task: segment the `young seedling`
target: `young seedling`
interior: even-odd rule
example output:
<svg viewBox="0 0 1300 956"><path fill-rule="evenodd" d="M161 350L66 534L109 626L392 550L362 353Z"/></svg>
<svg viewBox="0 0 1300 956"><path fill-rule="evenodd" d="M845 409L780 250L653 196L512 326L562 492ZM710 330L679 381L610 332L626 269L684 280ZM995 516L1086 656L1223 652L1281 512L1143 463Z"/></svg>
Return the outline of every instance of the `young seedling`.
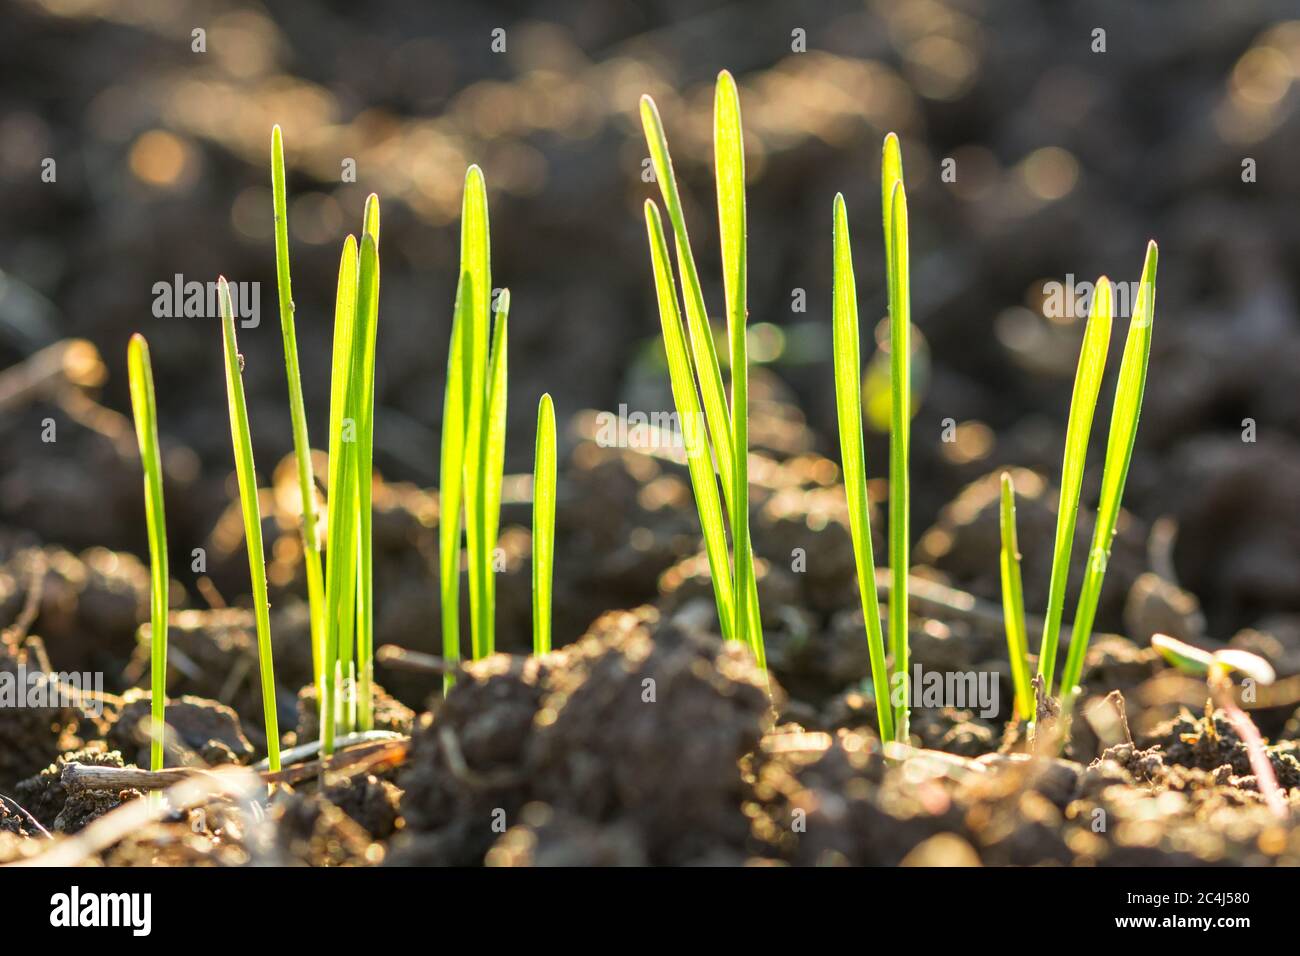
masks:
<svg viewBox="0 0 1300 956"><path fill-rule="evenodd" d="M882 153L882 207L890 322L891 402L889 506L889 541L891 584L889 606L889 638L895 672L895 740L906 743L910 735L910 708L908 608L909 532L909 465L911 402L910 363L910 272L907 205L898 137L892 132L885 137Z"/></svg>
<svg viewBox="0 0 1300 956"><path fill-rule="evenodd" d="M353 342L358 309L358 244L350 234L345 241L340 263L335 312L331 382L328 501L326 586L327 638L323 663L325 692L319 702L322 752L331 754L341 706L339 657L345 634L351 634L355 616L357 551L355 535L356 437L355 418L350 416L356 400L353 394Z"/></svg>
<svg viewBox="0 0 1300 956"><path fill-rule="evenodd" d="M715 97L715 160L718 189L719 223L732 376L732 403L729 411L716 350L661 119L653 99L642 96L641 116L654 170L675 236L678 268L683 288L690 345L668 341L681 327L676 285L668 260L657 209L648 204L646 215L671 379L675 361L679 378L673 380L673 392L687 447L687 454L724 636L746 642L760 667L766 668L756 581L748 528L746 342L746 272L743 149L738 93L730 73L719 73ZM731 522L736 569L730 573L724 533L720 543L713 522L713 506L718 478ZM710 463L707 483L696 479L700 463L716 457L717 478ZM690 406L699 406L702 397L704 427L690 416ZM692 451L692 431L703 447ZM722 579L718 558L729 573ZM678 343L683 355L672 355ZM727 596L716 594L723 586Z"/></svg>
<svg viewBox="0 0 1300 956"><path fill-rule="evenodd" d="M358 325L353 347L359 353L361 377L355 391L357 436L356 461L357 492L356 498L358 548L356 664L353 705L349 710L348 729L373 730L373 584L372 501L376 348L379 284L379 263L378 254L380 211L378 196L371 194L366 201L363 220L364 232L359 272L358 309L366 308L365 323Z"/></svg>
<svg viewBox="0 0 1300 956"><path fill-rule="evenodd" d="M275 679L270 635L269 612L259 500L247 408L242 381L243 358L238 351L229 287L224 277L219 277L219 295L222 321L228 403L232 440L246 540L254 605L269 768L273 773L280 770L280 758Z"/></svg>
<svg viewBox="0 0 1300 956"><path fill-rule="evenodd" d="M1077 518L1088 440L1106 359L1112 318L1112 297L1110 282L1103 276L1097 280L1085 329L1073 390L1066 434L1048 599L1038 670L1045 693L1051 693L1071 553Z"/></svg>
<svg viewBox="0 0 1300 956"><path fill-rule="evenodd" d="M275 244L279 305L301 505L301 528L308 595L314 681L319 701L324 692L325 603L320 539L317 516L315 484L305 411L295 331L295 308L292 295L288 249L285 171L281 129L277 124L272 130L272 174Z"/></svg>
<svg viewBox="0 0 1300 956"><path fill-rule="evenodd" d="M875 563L871 535L862 424L861 366L856 288L845 204L842 194L836 194L833 207L833 353L841 456L860 596L867 637L880 737L885 743L895 739L889 680L875 577Z"/></svg>
<svg viewBox="0 0 1300 956"><path fill-rule="evenodd" d="M494 301L490 273L490 241L486 186L481 169L474 164L467 170L463 200L460 263L462 278L458 291L457 322L460 337L463 429L463 475L461 489L464 498L470 591L471 642L474 660L485 657L494 651L495 603L494 553L499 525L500 497L505 440L507 319L510 301L508 289L497 294L495 329L490 328ZM455 586L447 574L451 553L444 549L443 584L444 647L446 651L449 610L446 600L448 589ZM447 451L455 452L456 436L451 436L453 448L448 449L448 436L444 433L444 472L448 464Z"/></svg>
<svg viewBox="0 0 1300 956"><path fill-rule="evenodd" d="M533 632L533 653L538 656L551 651L552 598L557 468L555 415L551 396L547 392L539 400L533 490L532 564Z"/></svg>
<svg viewBox="0 0 1300 956"><path fill-rule="evenodd" d="M454 310L445 389L440 458L439 513L439 561L440 603L444 661L451 666L460 660L459 612L459 583L462 495L465 464L465 419L466 415L465 332L470 320L467 315L472 298L472 279L468 273L463 273L458 286ZM449 666L444 676L444 695L454 684L453 668Z"/></svg>
<svg viewBox="0 0 1300 956"><path fill-rule="evenodd" d="M1164 634L1154 634L1151 639L1152 646L1171 664L1183 672L1206 679L1210 695L1206 716L1207 731L1213 732L1212 710L1215 705L1222 711L1244 745L1260 792L1269 808L1279 819L1286 820L1289 816L1287 800L1278 783L1261 736L1251 719L1237 704L1231 674L1237 672L1260 685L1269 685L1275 681L1275 672L1268 662L1249 652L1233 649L1220 649L1212 654Z"/></svg>
<svg viewBox="0 0 1300 956"><path fill-rule="evenodd" d="M722 634L725 639L735 639L734 599L725 530L713 463L680 313L660 215L654 201L647 199L644 206L659 311L672 392L682 430L688 468L702 531Z"/></svg>
<svg viewBox="0 0 1300 956"><path fill-rule="evenodd" d="M155 394L149 349L145 338L138 333L131 336L128 347L128 372L131 400L144 477L144 493L151 573L151 699L150 759L151 770L162 770L164 762L164 721L165 713L169 572L163 492L161 455L159 448Z"/></svg>
<svg viewBox="0 0 1300 956"><path fill-rule="evenodd" d="M1118 519L1121 501L1132 457L1145 386L1153 329L1158 248L1152 240L1147 248L1137 299L1127 336L1114 396L1099 502L1087 568L1078 604L1066 663L1061 677L1062 710L1068 714L1077 695L1087 648Z"/></svg>
<svg viewBox="0 0 1300 956"><path fill-rule="evenodd" d="M1000 572L1004 622L1014 686L1016 716L1026 721L1034 718L1034 696L1030 681L1027 639L1019 549L1017 539L1013 483L1010 475L1003 471L1001 478L1000 526L1001 532Z"/></svg>

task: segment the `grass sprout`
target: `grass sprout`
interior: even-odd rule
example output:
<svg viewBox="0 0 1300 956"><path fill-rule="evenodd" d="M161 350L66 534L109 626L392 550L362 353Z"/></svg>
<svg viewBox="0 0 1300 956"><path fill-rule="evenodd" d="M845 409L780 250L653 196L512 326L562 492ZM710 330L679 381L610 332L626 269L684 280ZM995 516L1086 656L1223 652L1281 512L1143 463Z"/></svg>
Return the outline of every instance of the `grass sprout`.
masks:
<svg viewBox="0 0 1300 956"><path fill-rule="evenodd" d="M1073 389L1066 433L1048 598L1038 669L1046 693L1051 694L1073 540L1075 532L1089 434L1105 365L1111 326L1113 305L1111 285L1104 275L1096 283L1082 342Z"/></svg>
<svg viewBox="0 0 1300 956"><path fill-rule="evenodd" d="M295 308L292 295L288 248L285 170L281 129L277 124L272 130L272 177L277 284L295 454L301 500L301 527L309 607L314 682L319 700L324 691L325 603L320 538L318 526L315 485L303 395L295 329Z"/></svg>
<svg viewBox="0 0 1300 956"><path fill-rule="evenodd" d="M341 709L339 656L344 633L351 634L354 624L356 594L355 493L355 419L348 420L354 403L351 394L353 344L358 302L358 243L350 234L345 241L340 262L335 311L332 363L330 417L326 584L327 638L323 663L325 691L319 702L322 751L327 755L332 753L338 715Z"/></svg>
<svg viewBox="0 0 1300 956"><path fill-rule="evenodd" d="M1016 715L1027 721L1034 718L1034 695L1030 679L1022 579L1015 516L1014 487L1010 474L1003 472L1001 476L1000 524L1001 535L1000 573L1004 623L1012 672Z"/></svg>
<svg viewBox="0 0 1300 956"><path fill-rule="evenodd" d="M1249 652L1230 648L1220 649L1212 654L1164 634L1154 634L1151 639L1152 646L1170 663L1181 671L1205 678L1210 695L1205 718L1207 732L1213 732L1213 706L1217 705L1246 747L1248 757L1260 794L1272 812L1281 820L1289 820L1290 813L1286 794L1280 787L1262 737L1249 715L1238 706L1231 674L1237 672L1259 685L1271 685L1277 679L1273 668L1267 661Z"/></svg>
<svg viewBox="0 0 1300 956"><path fill-rule="evenodd" d="M895 739L889 680L875 577L875 564L871 535L862 422L862 379L856 287L845 203L842 194L836 194L833 207L833 352L841 457L860 596L867 637L880 736L884 742Z"/></svg>
<svg viewBox="0 0 1300 956"><path fill-rule="evenodd" d="M761 662L764 655L761 633L750 631L749 593L755 575L749 529L748 484L748 437L747 270L744 148L738 89L730 72L722 71L716 81L714 117L715 166L719 227L731 377L731 419L733 460L730 511L734 558L734 594L735 620L745 641Z"/></svg>
<svg viewBox="0 0 1300 956"><path fill-rule="evenodd" d="M1099 501L1087 567L1076 612L1067 659L1061 678L1062 710L1068 714L1075 698L1118 519L1121 501L1132 457L1145 386L1153 330L1158 249L1154 241L1148 243L1137 299L1126 340L1114 396Z"/></svg>
<svg viewBox="0 0 1300 956"><path fill-rule="evenodd" d="M647 198L645 209L652 264L671 388L683 434L687 463L706 551L722 633L725 639L734 639L734 597L725 530L717 483L702 410L687 345L661 219L656 204Z"/></svg>
<svg viewBox="0 0 1300 956"><path fill-rule="evenodd" d="M532 553L533 652L538 656L551 651L553 573L557 468L555 412L550 393L544 393L539 401L534 468L533 497Z"/></svg>
<svg viewBox="0 0 1300 956"><path fill-rule="evenodd" d="M882 211L887 268L891 365L890 384L891 408L889 504L889 550L891 581L889 608L889 642L897 681L894 724L896 740L907 742L910 729L909 645L908 624L909 507L909 469L911 401L910 368L910 272L907 206L898 136L892 133L885 137L882 153Z"/></svg>
<svg viewBox="0 0 1300 956"><path fill-rule="evenodd" d="M654 170L673 230L684 299L690 351L684 368L688 379L672 383L683 431L695 430L705 449L693 454L687 435L688 464L701 453L707 458L710 443L719 477L709 476L709 485L721 480L723 502L730 517L737 568L725 583L729 596L719 599L720 624L725 636L746 642L761 668L766 666L756 579L748 531L745 245L743 138L738 93L731 74L724 70L718 77L715 95L714 142L729 352L732 372L732 410L728 410L719 363L661 118L652 97L641 98L641 118ZM663 234L657 211L646 210L666 351L671 351L667 330L680 326L675 283L669 268L665 288L657 273L668 262L665 244L661 263L654 261L659 252L654 231ZM710 544L712 509L708 493L691 474L716 593L720 583L716 539ZM704 427L689 419L684 403L702 405ZM665 312L664 291L672 296L671 312ZM669 354L670 378L675 357ZM721 556L726 564L725 540Z"/></svg>
<svg viewBox="0 0 1300 956"><path fill-rule="evenodd" d="M131 401L144 478L144 496L150 556L151 586L151 707L150 766L153 771L164 769L164 720L165 712L169 574L161 459L157 427L156 403L149 347L143 336L137 333L131 336L128 347L128 372Z"/></svg>
<svg viewBox="0 0 1300 956"><path fill-rule="evenodd" d="M464 499L470 590L471 643L474 660L493 653L495 632L495 582L493 572L493 553L499 521L500 491L505 433L506 321L509 304L509 293L503 289L497 300L497 329L491 330L492 288L490 277L490 237L486 185L481 169L471 164L466 175L462 209L460 266L463 277L458 293L460 318L464 325L461 347L464 425L462 494Z"/></svg>
<svg viewBox="0 0 1300 956"><path fill-rule="evenodd" d="M272 772L280 771L279 734L276 701L276 688L272 655L264 552L261 528L261 516L248 415L242 379L242 357L238 351L229 287L224 277L219 277L219 294L223 332L227 393L232 439L249 563L256 624L258 651L269 767Z"/></svg>
<svg viewBox="0 0 1300 956"><path fill-rule="evenodd" d="M439 509L439 562L440 602L444 660L450 665L460 661L459 583L462 494L465 464L466 391L465 366L465 331L469 322L467 314L472 297L472 276L462 272L455 301L445 389L440 456ZM454 685L453 668L449 667L444 676L444 694Z"/></svg>
<svg viewBox="0 0 1300 956"><path fill-rule="evenodd" d="M364 326L359 325L354 347L359 351L361 375L356 392L357 405L356 494L358 556L357 572L355 693L349 713L348 730L373 730L373 655L374 649L372 505L376 349L380 268L378 254L380 211L378 196L371 194L367 200L363 215L364 232L359 270L358 310L364 305L368 313ZM373 247L373 255L366 254Z"/></svg>

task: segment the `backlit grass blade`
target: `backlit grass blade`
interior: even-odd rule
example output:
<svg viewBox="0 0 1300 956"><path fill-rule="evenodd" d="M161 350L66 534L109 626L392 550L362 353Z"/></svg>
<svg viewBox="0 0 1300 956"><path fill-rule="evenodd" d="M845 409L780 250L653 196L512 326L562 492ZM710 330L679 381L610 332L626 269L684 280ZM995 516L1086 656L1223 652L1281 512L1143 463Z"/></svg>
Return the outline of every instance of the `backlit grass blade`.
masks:
<svg viewBox="0 0 1300 956"><path fill-rule="evenodd" d="M645 202L645 214L663 337L672 390L684 441L688 467L700 521L723 637L729 639L734 636L734 598L722 513L707 432L689 356L664 234L658 209L652 200Z"/></svg>
<svg viewBox="0 0 1300 956"><path fill-rule="evenodd" d="M533 495L532 564L533 654L538 655L549 653L551 649L553 575L557 470L555 413L551 396L545 392L539 401L535 453Z"/></svg>
<svg viewBox="0 0 1300 956"><path fill-rule="evenodd" d="M158 438L156 403L149 349L146 340L138 333L131 336L128 347L128 374L132 407L144 478L144 496L150 556L151 586L151 701L150 764L152 770L162 770L164 762L164 719L165 715L169 572L160 447Z"/></svg>
<svg viewBox="0 0 1300 956"><path fill-rule="evenodd" d="M272 131L272 174L277 284L295 454L302 511L300 528L303 544L306 579L308 595L314 681L318 695L323 692L323 661L325 638L324 592L320 537L318 527L315 485L303 395L295 329L295 308L292 295L288 250L285 172L281 129L277 124Z"/></svg>
<svg viewBox="0 0 1300 956"><path fill-rule="evenodd" d="M355 421L349 421L349 398L358 289L358 249L355 237L347 236L341 257L336 299L331 379L326 587L327 635L325 661L325 694L319 704L322 751L328 755L332 752L338 714L339 658L345 634L350 638L354 622L356 590L355 583L356 540L355 535L355 464L352 460L355 447Z"/></svg>
<svg viewBox="0 0 1300 956"><path fill-rule="evenodd" d="M469 323L466 333L466 428L464 485L469 569L472 655L475 660L485 656L491 644L492 617L490 592L491 552L494 542L488 542L487 470L490 309L491 294L488 211L485 180L478 166L470 166L466 174L462 212L460 267L472 280L464 289L470 300L465 308Z"/></svg>
<svg viewBox="0 0 1300 956"><path fill-rule="evenodd" d="M467 311L472 298L472 280L468 273L463 273L457 289L448 360L441 443L439 501L440 583L443 655L448 665L460 661L459 594L459 578L461 547L461 512L465 457L465 336L469 322ZM455 680L450 670L444 676L444 693L450 689Z"/></svg>
<svg viewBox="0 0 1300 956"><path fill-rule="evenodd" d="M1046 693L1051 693L1069 567L1090 430L1106 360L1112 317L1112 293L1109 281L1103 276L1097 281L1085 331L1073 389L1066 436L1048 601L1038 668Z"/></svg>
<svg viewBox="0 0 1300 956"><path fill-rule="evenodd" d="M761 621L756 604L756 580L749 528L748 480L747 315L747 271L744 149L738 90L732 75L724 70L719 74L716 85L714 135L719 228L730 356L732 398L730 410L733 460L730 508L734 562L734 603L739 638L747 643L760 667L766 667Z"/></svg>
<svg viewBox="0 0 1300 956"><path fill-rule="evenodd" d="M712 442L728 508L734 491L732 431L720 370L697 269L693 257L667 143L659 113L652 98L646 95L641 98L641 117L651 159L675 237L678 266L681 275L694 374L698 375L709 438Z"/></svg>
<svg viewBox="0 0 1300 956"><path fill-rule="evenodd" d="M222 318L227 390L232 439L245 532L256 624L259 662L269 765L272 773L280 770L279 736L275 681L270 632L269 613L260 509L247 408L242 381L242 358L238 351L229 287L224 277L219 277L219 293Z"/></svg>
<svg viewBox="0 0 1300 956"><path fill-rule="evenodd" d="M1016 526L1013 482L1010 475L1004 471L1001 476L1001 499L1000 516L1001 536L1000 569L1004 621L1015 694L1016 714L1023 720L1031 720L1034 715L1034 697L1030 680L1022 580Z"/></svg>
<svg viewBox="0 0 1300 956"><path fill-rule="evenodd" d="M495 607L496 581L495 552L499 537L500 506L506 437L508 337L509 290L502 289L496 301L496 313L489 367L489 385L483 473L485 524L484 544L488 563L485 571L487 628L484 632L484 641L480 656L491 654L495 649Z"/></svg>
<svg viewBox="0 0 1300 956"><path fill-rule="evenodd" d="M1145 385L1153 328L1158 250L1155 241L1148 244L1139 290L1126 340L1114 397L1096 522L1061 685L1063 700L1072 701L1079 680L1116 528L1121 501L1133 452Z"/></svg>
<svg viewBox="0 0 1300 956"><path fill-rule="evenodd" d="M355 722L350 711L349 725L364 731L373 729L373 641L374 609L373 585L372 502L376 349L380 269L378 255L379 204L377 195L371 194L367 201L358 278L358 324L353 348L359 349L361 378L357 384L357 449L357 535L358 539L356 673L354 688Z"/></svg>
<svg viewBox="0 0 1300 956"><path fill-rule="evenodd" d="M833 336L834 368L842 466L860 595L870 658L880 737L883 742L895 739L889 688L889 680L876 584L868 502L862 420L861 367L856 289L844 196L837 194L834 202L833 225Z"/></svg>
<svg viewBox="0 0 1300 956"><path fill-rule="evenodd" d="M888 524L891 580L889 607L889 640L896 682L895 723L896 740L906 742L910 732L910 677L908 616L909 522L909 471L911 399L910 370L910 267L906 194L902 177L901 155L897 137L891 132L885 139L882 156L882 191L890 321L891 393L889 516Z"/></svg>

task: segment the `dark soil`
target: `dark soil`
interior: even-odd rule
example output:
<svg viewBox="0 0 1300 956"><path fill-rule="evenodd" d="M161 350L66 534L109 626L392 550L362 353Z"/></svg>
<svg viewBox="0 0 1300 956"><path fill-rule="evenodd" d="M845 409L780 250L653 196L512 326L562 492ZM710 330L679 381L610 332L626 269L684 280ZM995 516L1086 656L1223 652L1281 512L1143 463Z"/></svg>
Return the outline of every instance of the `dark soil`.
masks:
<svg viewBox="0 0 1300 956"><path fill-rule="evenodd" d="M379 665L375 725L412 738L402 766L274 786L260 816L219 800L139 829L91 861L113 865L593 865L698 864L1117 865L1300 864L1300 830L1271 816L1235 730L1205 706L1205 684L1168 669L1149 645L1153 633L1256 652L1278 670L1279 686L1248 705L1295 815L1300 793L1300 415L1300 240L1292 159L1300 150L1294 89L1263 114L1240 106L1246 53L1266 47L1300 63L1288 4L1210 5L1175 24L1147 5L1111 5L1113 52L1100 59L1060 38L1088 36L1093 14L1018 0L909 21L889 5L830 0L809 11L809 54L752 34L744 5L670 2L599 17L534 3L510 25L512 57L494 57L480 41L498 14L468 2L434 24L420 5L233 7L265 58L197 60L162 27L19 8L0 27L0 397L0 674L99 673L99 707L0 706L0 863L32 855L119 807L141 792L67 792L60 779L67 762L146 767L148 569L140 481L123 361L128 334L146 331L155 351L172 575L167 684L168 766L252 765L266 750L256 641L214 324L152 317L150 289L163 276L262 281L262 324L240 332L259 464L282 744L307 743L317 732L291 437L276 316L265 153L270 123L286 124L298 332L311 438L323 443L336 246L372 187L385 198L385 273L378 363L374 553L377 642L439 655L437 451L455 262L459 158L483 163L492 191L494 277L512 288L509 428L494 656L467 664L445 698L440 677ZM751 370L751 520L770 673L721 640L687 472L669 453L600 442L597 409L670 409L638 210L646 194L634 106L643 87L663 97L708 302L720 303L706 135L690 133L718 67L737 71L756 148L749 191L751 317L783 331L784 350ZM1017 721L1000 608L998 482L1003 469L1014 476L1031 648L1046 599L1064 428L1080 328L1040 314L1044 277L1134 274L1147 236L1162 241L1159 308L1142 423L1083 678L1082 714L1063 758L1031 757ZM998 692L992 712L966 705L917 706L910 758L888 761L881 745L839 460L830 355L830 197L841 188L853 213L865 361L878 359L869 330L884 308L872 159L887 128L902 133L911 188L918 397L912 440L912 657L927 672L987 674ZM529 488L537 394L553 392L561 423L553 654L531 659ZM1115 361L1092 434L1070 575L1066 625L1088 559ZM1067 149L1079 166L1073 187L1054 201L1032 196L1024 164L1041 147ZM870 429L866 447L876 561L885 565L888 436ZM142 138L165 130L184 159L174 182L150 182L138 172ZM920 54L936 39L971 51L973 73L947 91ZM548 107L486 122L471 107L486 88ZM9 388L40 349L64 343L59 373L36 388ZM222 124L178 99L197 82L229 95ZM391 157L426 156L431 140L457 155L417 176ZM335 154L357 156L364 183L340 185ZM58 184L33 188L44 156L60 156ZM959 156L958 187L939 184L937 161ZM267 113L274 90L298 91L284 115ZM1243 150L1259 161L1259 182L1241 182ZM358 44L385 68L357 70ZM1139 56L1117 38L1146 37Z"/></svg>

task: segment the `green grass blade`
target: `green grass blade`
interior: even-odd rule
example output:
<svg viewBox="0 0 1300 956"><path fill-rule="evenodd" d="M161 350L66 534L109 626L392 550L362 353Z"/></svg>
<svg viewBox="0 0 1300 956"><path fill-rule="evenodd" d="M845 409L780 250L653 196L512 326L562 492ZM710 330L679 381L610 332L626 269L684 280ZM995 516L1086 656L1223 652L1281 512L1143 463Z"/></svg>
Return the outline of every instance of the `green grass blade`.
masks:
<svg viewBox="0 0 1300 956"><path fill-rule="evenodd" d="M1072 702L1079 680L1116 528L1121 501L1133 452L1147 374L1153 327L1158 249L1153 240L1148 245L1138 295L1126 340L1114 397L1096 523L1061 685L1063 698Z"/></svg>
<svg viewBox="0 0 1300 956"><path fill-rule="evenodd" d="M355 540L355 468L352 460L355 447L355 422L347 422L358 289L358 249L355 237L347 236L341 256L335 310L331 384L326 586L327 636L325 660L325 694L319 705L322 750L327 755L332 753L338 713L339 656L345 633L350 640L355 610L355 563L357 551Z"/></svg>
<svg viewBox="0 0 1300 956"><path fill-rule="evenodd" d="M308 595L314 680L319 698L324 689L323 666L325 631L324 587L314 479L295 331L295 308L292 295L288 250L285 172L281 129L277 124L272 131L272 165L273 199L278 298L286 367L294 445L302 510L300 530L303 542L306 579Z"/></svg>
<svg viewBox="0 0 1300 956"><path fill-rule="evenodd" d="M891 741L894 736L889 680L876 584L868 502L862 420L861 367L856 289L844 196L837 194L834 202L833 225L833 335L834 369L841 455L859 589L869 650L879 729L882 741Z"/></svg>
<svg viewBox="0 0 1300 956"><path fill-rule="evenodd" d="M492 546L488 541L489 523L487 494L488 392L491 285L490 272L490 244L486 186L481 170L471 165L466 174L462 213L460 268L473 280L465 289L470 298L466 313L470 320L466 338L466 447L464 484L470 587L471 642L474 660L484 657L491 643L490 632L492 628L491 602Z"/></svg>
<svg viewBox="0 0 1300 956"><path fill-rule="evenodd" d="M641 97L641 118L655 173L675 236L678 266L682 280L694 375L698 375L710 440L714 449L727 507L731 508L734 489L732 431L720 370L697 269L692 253L666 138L658 111L653 99L648 96Z"/></svg>
<svg viewBox="0 0 1300 956"><path fill-rule="evenodd" d="M374 620L372 523L373 515L373 464L376 348L380 270L377 241L379 218L379 198L372 194L367 201L366 230L362 242L359 268L358 321L355 348L360 350L360 379L357 385L357 492L356 497L358 518L357 625L355 705L355 726L362 731L373 730L373 682Z"/></svg>
<svg viewBox="0 0 1300 956"><path fill-rule="evenodd" d="M533 492L532 565L533 654L538 655L549 653L551 649L553 569L554 553L557 468L555 415L551 395L545 392L539 401L535 455Z"/></svg>
<svg viewBox="0 0 1300 956"><path fill-rule="evenodd" d="M219 280L229 415L249 563L256 624L259 662L269 765L272 773L280 770L279 736L276 699L276 690L270 633L269 612L259 500L247 408L242 381L242 358L238 351L229 287L222 276Z"/></svg>
<svg viewBox="0 0 1300 956"><path fill-rule="evenodd" d="M716 87L714 136L719 225L731 370L732 402L730 410L733 460L730 508L734 558L734 603L740 638L749 646L760 668L767 667L757 598L756 577L749 527L748 474L748 445L747 272L744 150L739 98L734 78L725 70L719 74Z"/></svg>
<svg viewBox="0 0 1300 956"><path fill-rule="evenodd" d="M688 467L700 521L723 637L729 639L734 636L734 596L728 560L726 537L717 485L705 424L688 351L660 215L654 201L646 200L645 207L648 235L663 337L672 390L684 441Z"/></svg>
<svg viewBox="0 0 1300 956"><path fill-rule="evenodd" d="M439 502L440 583L443 648L444 659L449 665L460 661L459 592L459 577L461 546L461 513L465 455L465 338L469 320L466 313L472 297L472 280L468 273L463 273L457 290L448 360L441 444ZM444 677L444 694L454 684L454 676L448 672Z"/></svg>
<svg viewBox="0 0 1300 956"><path fill-rule="evenodd" d="M1010 475L1004 471L1001 476L1001 501L1000 514L1001 536L1000 567L1004 622L1014 686L1016 710L1021 720L1031 720L1034 716L1034 696L1030 681L1027 638L1021 570L1016 525L1013 482Z"/></svg>
<svg viewBox="0 0 1300 956"><path fill-rule="evenodd" d="M160 447L158 438L156 403L149 349L145 338L138 333L131 336L128 347L128 374L132 407L144 478L144 496L150 556L151 588L151 705L150 764L152 770L162 770L164 762L164 732L168 619L169 571Z"/></svg>
<svg viewBox="0 0 1300 956"><path fill-rule="evenodd" d="M484 579L486 598L486 626L480 656L485 656L495 652L495 598L496 592L495 551L499 538L500 506L506 437L508 338L509 291L502 289L496 303L496 315L489 366L489 385L483 473L485 525L484 546L487 562Z"/></svg>
<svg viewBox="0 0 1300 956"><path fill-rule="evenodd" d="M1046 692L1051 694L1068 573L1089 435L1107 355L1112 317L1112 294L1109 281L1103 276L1097 282L1084 335L1071 401L1064 453L1048 602L1038 668Z"/></svg>
<svg viewBox="0 0 1300 956"><path fill-rule="evenodd" d="M906 743L910 732L910 674L908 596L910 491L909 472L911 403L910 364L910 271L907 208L898 140L892 132L885 139L882 157L882 195L886 196L884 207L884 224L890 321L891 404L889 508L889 541L891 584L889 607L889 642L893 658L895 679L902 675L897 690L899 698L895 703L895 738Z"/></svg>

